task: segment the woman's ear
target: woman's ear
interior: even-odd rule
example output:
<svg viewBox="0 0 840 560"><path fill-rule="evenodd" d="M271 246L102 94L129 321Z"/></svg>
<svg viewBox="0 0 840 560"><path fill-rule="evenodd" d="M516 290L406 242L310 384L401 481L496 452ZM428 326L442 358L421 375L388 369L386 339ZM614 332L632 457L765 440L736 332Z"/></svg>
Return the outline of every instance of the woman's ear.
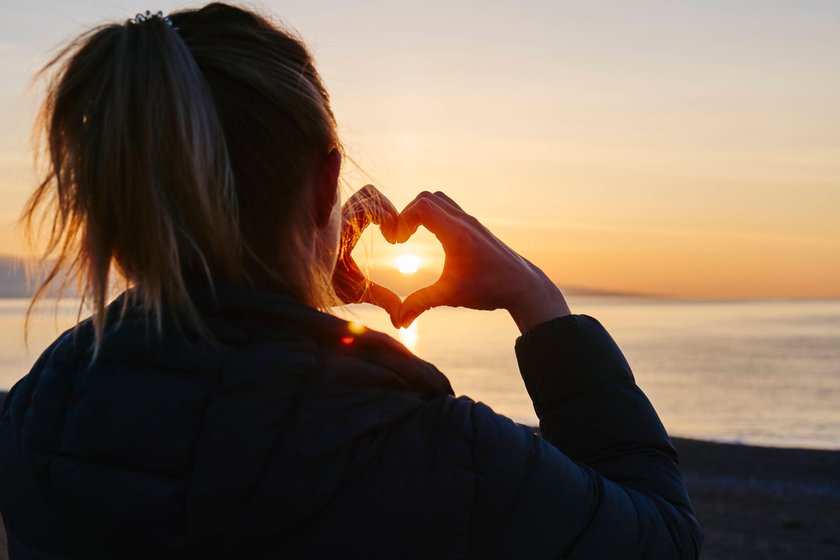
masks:
<svg viewBox="0 0 840 560"><path fill-rule="evenodd" d="M315 179L314 183L315 195L315 220L317 227L322 229L329 225L331 215L338 198L338 181L342 158L338 149L333 149L327 156L316 165L314 171Z"/></svg>

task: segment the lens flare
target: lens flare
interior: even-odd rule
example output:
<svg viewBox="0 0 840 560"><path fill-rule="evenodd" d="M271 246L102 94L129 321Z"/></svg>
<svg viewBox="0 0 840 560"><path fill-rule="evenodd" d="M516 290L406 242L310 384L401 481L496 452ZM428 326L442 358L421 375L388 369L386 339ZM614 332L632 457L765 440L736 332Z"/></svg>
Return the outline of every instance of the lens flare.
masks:
<svg viewBox="0 0 840 560"><path fill-rule="evenodd" d="M359 335L365 332L366 328L363 324L354 321L350 321L347 325L348 330L355 335Z"/></svg>

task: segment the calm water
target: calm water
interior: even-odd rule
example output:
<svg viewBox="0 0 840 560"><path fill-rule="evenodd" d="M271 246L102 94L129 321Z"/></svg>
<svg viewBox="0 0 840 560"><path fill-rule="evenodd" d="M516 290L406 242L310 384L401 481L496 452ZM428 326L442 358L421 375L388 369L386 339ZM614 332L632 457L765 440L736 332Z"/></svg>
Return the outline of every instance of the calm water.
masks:
<svg viewBox="0 0 840 560"><path fill-rule="evenodd" d="M687 302L608 297L569 297L572 310L599 318L622 348L643 390L648 394L672 435L769 445L840 449L840 301L722 302ZM481 312L446 308L433 310L420 317L409 330L395 331L382 311L370 306L352 306L349 317L397 337L419 356L436 364L450 379L456 392L487 403L497 411L524 422L537 422L518 370L512 346L518 333L506 312ZM29 352L23 346L22 326L26 300L0 300L0 332L4 333L0 356L0 387L8 388L27 371L42 349L76 317L74 303L61 303L55 316L51 305L45 304L31 327Z"/></svg>

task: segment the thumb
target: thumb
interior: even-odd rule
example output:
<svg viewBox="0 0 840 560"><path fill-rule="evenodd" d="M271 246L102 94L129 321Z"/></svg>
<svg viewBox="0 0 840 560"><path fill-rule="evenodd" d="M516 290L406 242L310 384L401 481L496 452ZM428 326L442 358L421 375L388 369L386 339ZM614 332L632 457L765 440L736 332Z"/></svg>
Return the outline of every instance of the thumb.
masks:
<svg viewBox="0 0 840 560"><path fill-rule="evenodd" d="M439 283L434 284L420 289L414 292L405 299L400 306L399 319L399 323L401 327L406 328L422 313L430 308L445 305L443 289Z"/></svg>
<svg viewBox="0 0 840 560"><path fill-rule="evenodd" d="M400 298L392 291L374 282L370 282L366 291L362 298L363 301L369 303L379 306L387 311L390 317L392 324L397 328L401 302Z"/></svg>

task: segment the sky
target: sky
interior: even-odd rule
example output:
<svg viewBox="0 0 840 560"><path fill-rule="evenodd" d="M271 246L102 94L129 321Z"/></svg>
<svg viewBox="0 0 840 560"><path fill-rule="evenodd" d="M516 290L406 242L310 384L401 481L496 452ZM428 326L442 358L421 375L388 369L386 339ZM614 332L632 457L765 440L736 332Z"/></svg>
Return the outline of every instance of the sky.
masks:
<svg viewBox="0 0 840 560"><path fill-rule="evenodd" d="M283 0L245 4L270 13L296 30L310 46L331 95L345 149L359 167L346 163L344 178L351 189L375 183L400 209L422 190L443 190L513 248L546 271L561 286L690 298L840 298L840 1L553 1L416 2ZM25 250L14 221L34 183L30 131L40 94L30 81L41 64L66 41L94 24L124 20L139 11L201 5L193 2L167 2L150 6L127 2L35 0L23 3L4 0L0 39L0 255L23 255ZM373 231L361 251L372 274L385 278L396 252ZM423 257L426 269L441 268L443 253L430 234L423 234L409 250Z"/></svg>

